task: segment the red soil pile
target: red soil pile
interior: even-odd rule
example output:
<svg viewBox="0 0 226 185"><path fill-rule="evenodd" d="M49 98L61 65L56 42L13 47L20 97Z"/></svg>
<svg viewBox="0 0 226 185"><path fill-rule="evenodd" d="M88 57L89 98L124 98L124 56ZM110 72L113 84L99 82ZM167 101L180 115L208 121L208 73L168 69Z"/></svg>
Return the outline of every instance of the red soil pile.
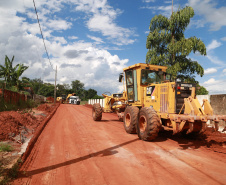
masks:
<svg viewBox="0 0 226 185"><path fill-rule="evenodd" d="M6 111L4 112L0 112L0 140L6 140L19 134L21 129L23 126L27 128L37 127L37 124L38 126L40 122L35 117L28 113L23 114L18 112L12 111Z"/></svg>
<svg viewBox="0 0 226 185"><path fill-rule="evenodd" d="M37 106L37 110L43 111L50 112L53 110L54 105L42 104L38 107Z"/></svg>
<svg viewBox="0 0 226 185"><path fill-rule="evenodd" d="M45 99L49 102L53 102L52 103L54 102L54 98L52 97L48 97Z"/></svg>
<svg viewBox="0 0 226 185"><path fill-rule="evenodd" d="M49 113L55 108L57 104L41 104L38 108L34 109L33 109L35 112L32 111L31 112L17 111L10 111L0 112L0 141L8 140L11 139L13 140L16 136L20 134L28 136L33 133L40 124ZM36 112L39 112L38 114L34 113ZM22 132L26 131L26 133Z"/></svg>
<svg viewBox="0 0 226 185"><path fill-rule="evenodd" d="M219 132L215 132L213 128L207 128L207 129L204 134L203 137L205 137L205 139L206 147L212 149L210 150L214 150L216 152L222 153L226 154L226 134L224 133Z"/></svg>

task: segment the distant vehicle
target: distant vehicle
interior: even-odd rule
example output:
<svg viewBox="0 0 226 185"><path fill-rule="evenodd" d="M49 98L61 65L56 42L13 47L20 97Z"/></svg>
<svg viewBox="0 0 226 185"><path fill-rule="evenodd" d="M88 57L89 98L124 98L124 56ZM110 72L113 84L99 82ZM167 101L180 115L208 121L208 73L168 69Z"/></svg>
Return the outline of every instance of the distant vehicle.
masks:
<svg viewBox="0 0 226 185"><path fill-rule="evenodd" d="M80 105L81 98L80 100L79 96L70 96L69 99L69 104L73 104Z"/></svg>
<svg viewBox="0 0 226 185"><path fill-rule="evenodd" d="M63 94L59 97L57 97L57 101L63 103L66 101L66 96L67 95Z"/></svg>

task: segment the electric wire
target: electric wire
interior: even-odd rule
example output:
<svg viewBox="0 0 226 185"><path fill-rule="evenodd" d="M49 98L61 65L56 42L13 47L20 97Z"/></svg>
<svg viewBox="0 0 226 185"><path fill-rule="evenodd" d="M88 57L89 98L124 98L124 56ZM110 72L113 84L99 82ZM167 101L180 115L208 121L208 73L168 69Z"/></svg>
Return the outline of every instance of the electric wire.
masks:
<svg viewBox="0 0 226 185"><path fill-rule="evenodd" d="M45 43L42 31L39 19L36 7L35 2L34 0L33 1L33 2L36 14L38 23L39 25L40 31L42 38L44 46L46 53L47 56L50 64L51 68L52 66L53 71L54 69L50 60L47 49Z"/></svg>

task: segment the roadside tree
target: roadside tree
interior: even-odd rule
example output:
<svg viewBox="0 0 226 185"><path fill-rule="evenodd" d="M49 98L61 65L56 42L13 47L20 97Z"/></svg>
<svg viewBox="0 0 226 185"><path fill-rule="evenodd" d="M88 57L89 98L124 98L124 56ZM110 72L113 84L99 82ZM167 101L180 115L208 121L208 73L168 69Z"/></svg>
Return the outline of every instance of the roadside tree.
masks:
<svg viewBox="0 0 226 185"><path fill-rule="evenodd" d="M196 61L195 61L188 57L191 52L198 53L202 55L206 55L206 48L204 43L198 38L194 36L189 38L185 38L184 32L190 22L190 20L194 15L194 11L192 7L186 7L184 8L172 13L170 19L162 15L157 15L153 17L150 23L150 32L147 38L146 47L148 50L146 57L146 63L157 65L166 66L168 67L168 73L171 73L175 79L178 75L182 80L193 81L195 77L195 74L202 76L204 75L204 70L200 64Z"/></svg>

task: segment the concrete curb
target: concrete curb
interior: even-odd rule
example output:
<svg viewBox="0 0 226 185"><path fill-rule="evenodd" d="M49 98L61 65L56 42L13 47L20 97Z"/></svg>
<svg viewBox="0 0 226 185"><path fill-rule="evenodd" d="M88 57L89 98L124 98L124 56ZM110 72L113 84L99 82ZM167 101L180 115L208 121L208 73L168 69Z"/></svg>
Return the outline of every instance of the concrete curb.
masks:
<svg viewBox="0 0 226 185"><path fill-rule="evenodd" d="M25 152L22 156L22 158L21 158L23 162L25 161L30 154L35 144L38 139L38 138L41 134L48 122L53 116L60 105L59 103L55 108L49 115L49 116L45 118L38 128L35 132L34 136L33 136L29 142Z"/></svg>

